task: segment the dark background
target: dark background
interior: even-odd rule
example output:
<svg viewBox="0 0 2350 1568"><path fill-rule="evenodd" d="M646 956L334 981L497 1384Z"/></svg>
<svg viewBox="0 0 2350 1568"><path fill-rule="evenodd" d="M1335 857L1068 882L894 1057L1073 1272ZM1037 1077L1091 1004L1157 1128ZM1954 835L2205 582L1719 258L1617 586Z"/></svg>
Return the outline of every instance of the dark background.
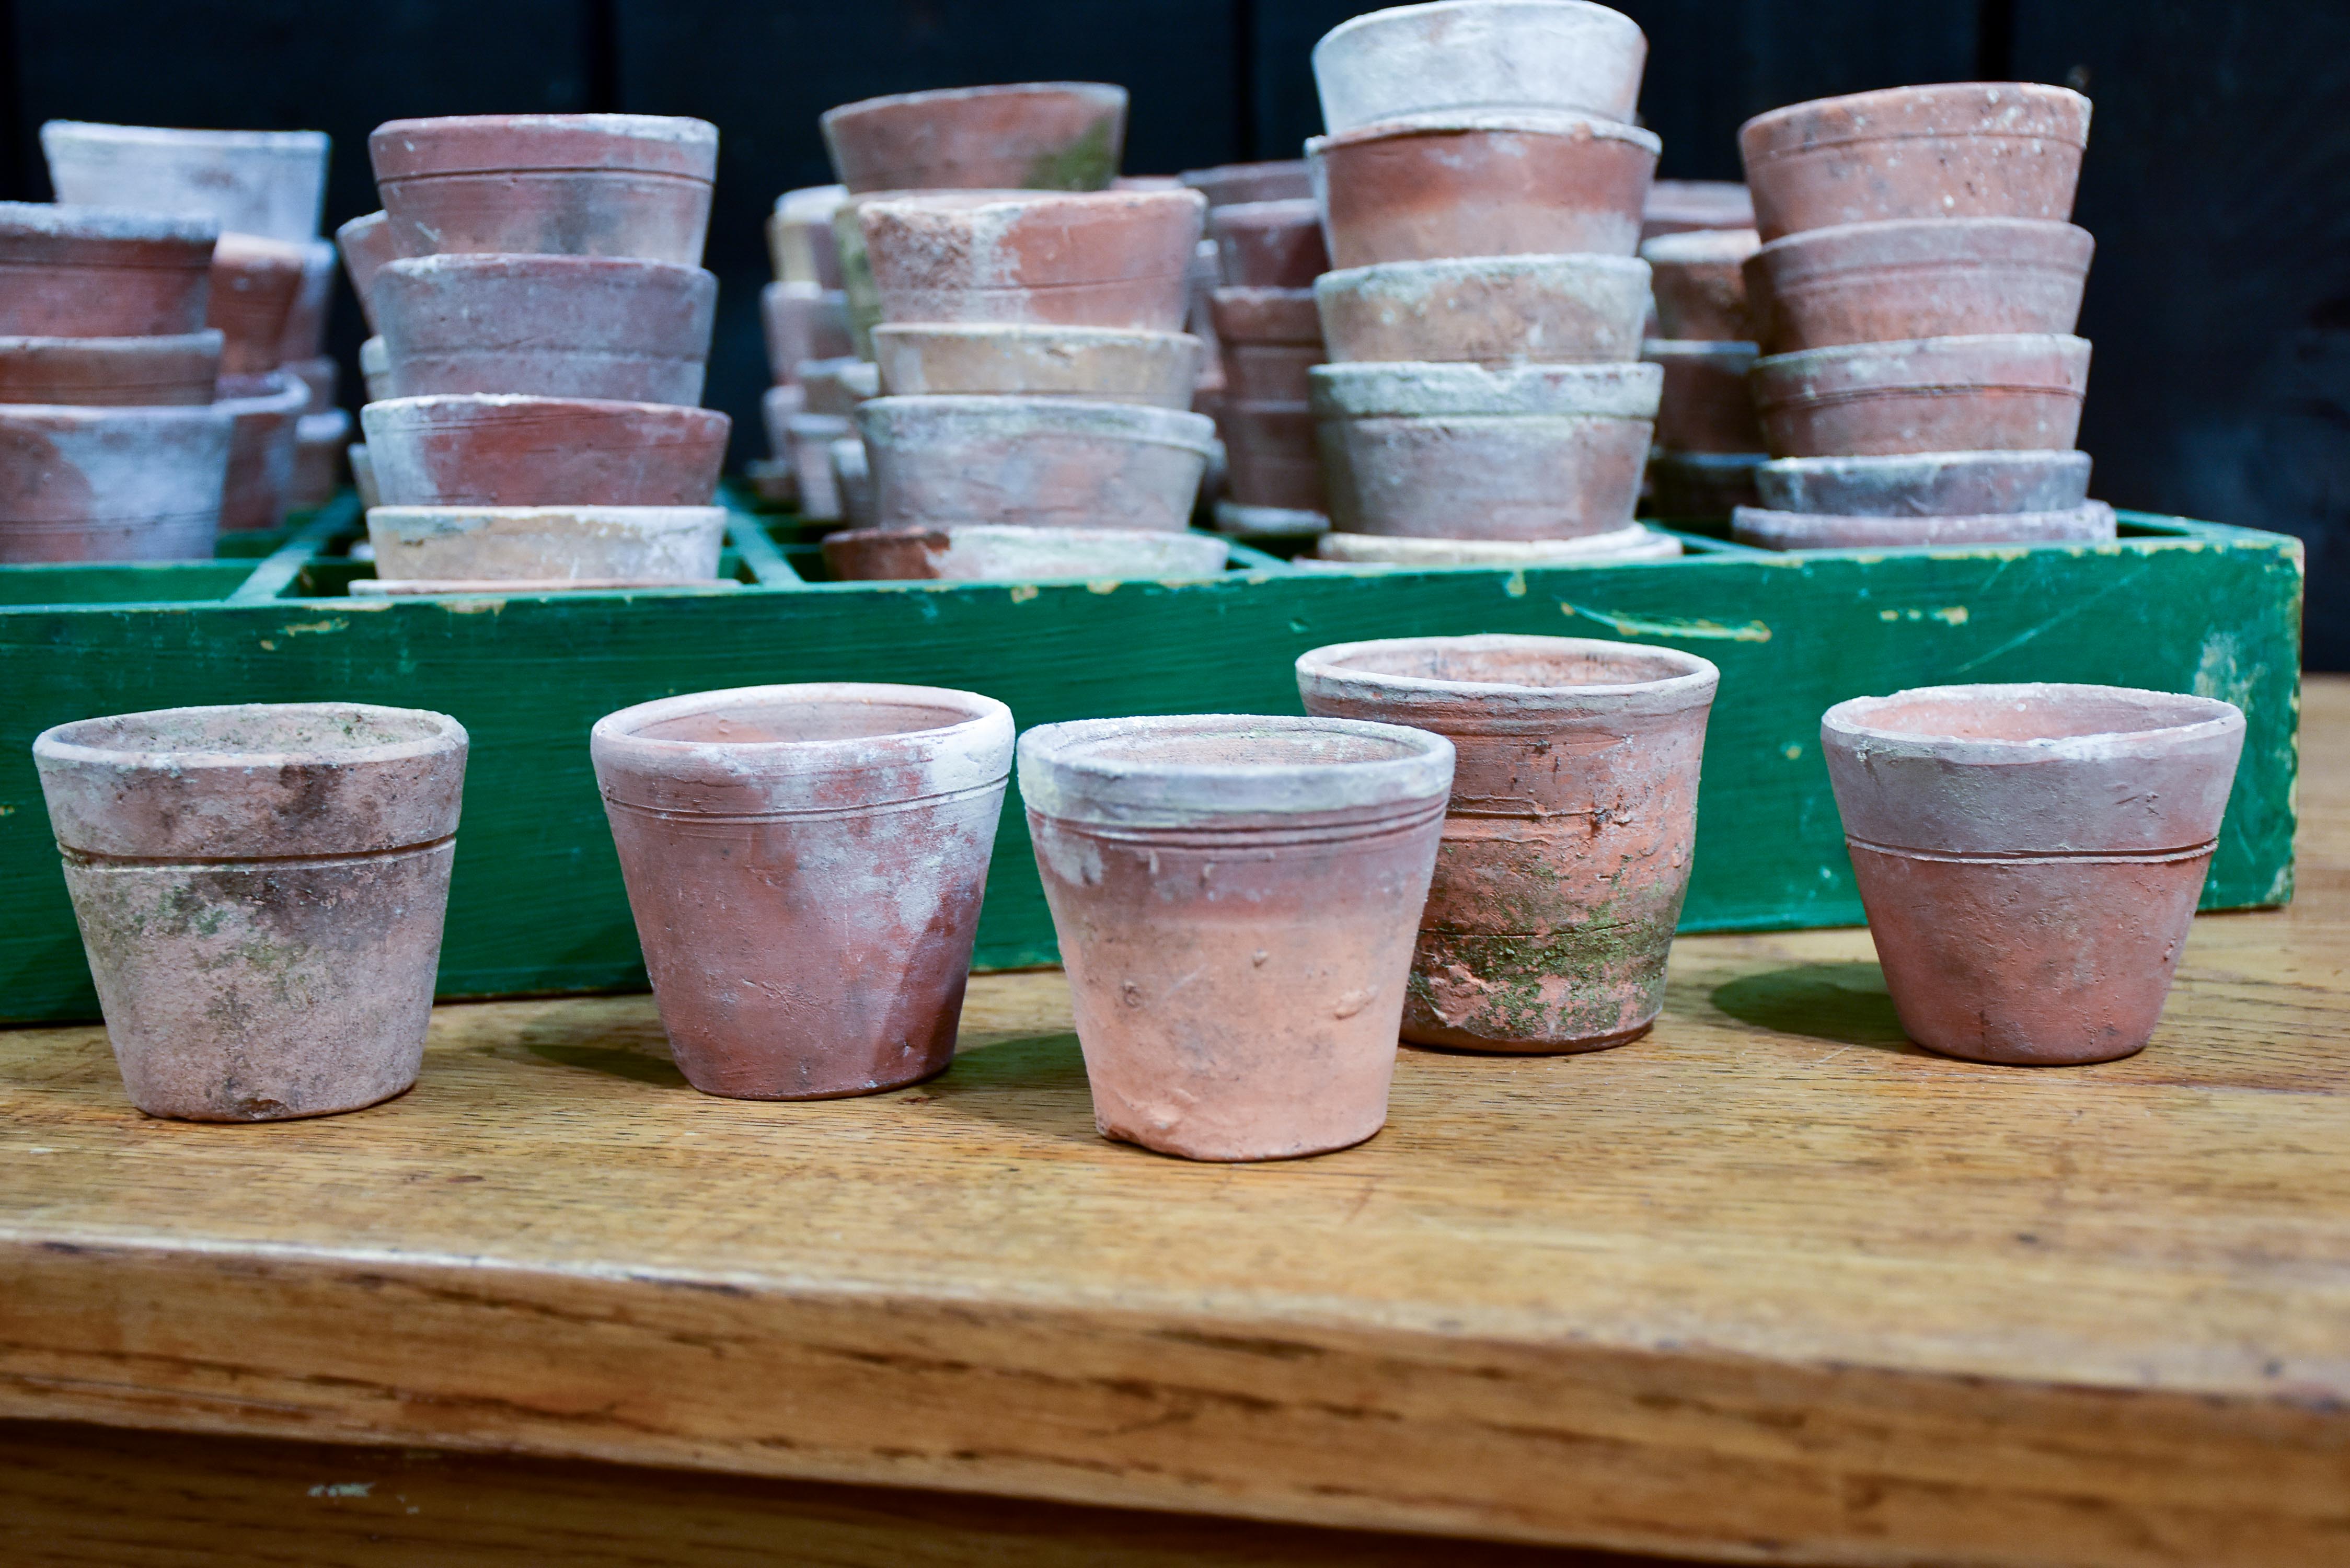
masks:
<svg viewBox="0 0 2350 1568"><path fill-rule="evenodd" d="M1736 179L1735 127L1753 112L1803 99L1910 82L2022 78L2074 84L2097 105L2076 216L2100 241L2082 327L2098 347L2081 443L2097 458L2096 493L2116 504L2292 532L2309 543L2308 659L2313 668L2350 669L2350 0L1621 0L1652 40L1642 115L1663 138L1665 176ZM757 393L767 379L754 307L767 273L761 223L776 193L830 181L816 117L829 105L882 92L1024 79L1079 78L1121 82L1134 94L1127 171L1151 173L1245 159L1291 156L1319 124L1306 53L1326 28L1367 6L1335 0L0 0L0 197L47 199L36 130L48 117L183 126L325 129L336 139L328 226L375 208L364 136L386 118L463 112L608 109L702 116L723 130L719 185L707 262L722 277L722 315L708 400L736 417L736 459L757 454ZM359 313L345 290L331 338L355 397Z"/></svg>

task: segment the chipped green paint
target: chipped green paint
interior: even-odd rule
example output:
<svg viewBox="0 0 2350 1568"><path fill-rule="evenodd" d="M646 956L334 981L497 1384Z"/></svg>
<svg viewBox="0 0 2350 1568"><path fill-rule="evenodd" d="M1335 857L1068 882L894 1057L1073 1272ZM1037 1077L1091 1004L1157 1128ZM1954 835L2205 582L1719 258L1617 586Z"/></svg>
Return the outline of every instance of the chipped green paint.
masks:
<svg viewBox="0 0 2350 1568"><path fill-rule="evenodd" d="M1773 635L1768 625L1758 620L1733 626L1712 620L1643 618L1610 613L1561 600L1560 608L1568 618L1585 618L1605 626L1625 638L1651 637L1675 640L1689 639L1768 642Z"/></svg>

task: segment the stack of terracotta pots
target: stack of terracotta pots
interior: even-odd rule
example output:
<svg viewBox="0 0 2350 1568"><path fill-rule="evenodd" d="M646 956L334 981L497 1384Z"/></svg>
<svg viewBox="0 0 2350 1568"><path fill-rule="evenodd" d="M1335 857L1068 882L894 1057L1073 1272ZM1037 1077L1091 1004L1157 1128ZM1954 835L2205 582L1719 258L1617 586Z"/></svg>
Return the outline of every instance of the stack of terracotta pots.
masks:
<svg viewBox="0 0 2350 1568"><path fill-rule="evenodd" d="M841 515L833 490L828 445L804 482L799 476L802 448L813 444L813 432L795 431L794 420L810 410L803 366L852 357L847 302L833 228L834 215L847 193L840 185L795 189L778 198L766 226L775 279L761 296L761 316L772 381L762 406L772 459L750 464L749 477L763 499L801 504L812 520L835 521ZM844 420L828 439L854 439Z"/></svg>
<svg viewBox="0 0 2350 1568"><path fill-rule="evenodd" d="M2085 500L2090 460L2074 449L2091 346L2073 334L2093 248L2090 234L2069 223L2091 108L2081 94L2044 84L1977 83L1905 88L1795 105L1750 120L1740 136L1763 244L1746 265L1768 306L1752 385L1772 460L1755 473L1762 505L1735 514L1737 537L1770 548L1803 548L2111 538L2112 509Z"/></svg>
<svg viewBox="0 0 2350 1568"><path fill-rule="evenodd" d="M726 415L698 407L714 317L717 281L700 266L716 161L716 130L699 119L591 114L485 116L389 121L371 135L370 150L391 253L363 285L382 339L380 379L361 415L376 504L367 513L379 577L354 592L657 586L716 578L725 513L712 503L730 428Z"/></svg>
<svg viewBox="0 0 2350 1568"><path fill-rule="evenodd" d="M1759 354L1743 264L1760 244L1754 229L1683 229L1643 240L1640 254L1652 268L1655 301L1654 333L1643 345L1643 358L1661 366L1664 375L1649 472L1651 514L1666 518L1727 518L1737 506L1754 504L1753 470L1765 460L1762 432L1749 389L1749 375Z"/></svg>
<svg viewBox="0 0 2350 1568"><path fill-rule="evenodd" d="M1243 537L1290 537L1325 534L1329 524L1308 383L1308 372L1326 358L1313 285L1329 267L1318 204L1310 196L1231 203L1211 210L1209 226L1217 255L1218 286L1211 295L1211 320L1222 369L1219 423L1226 455L1226 493L1215 505L1217 530Z"/></svg>
<svg viewBox="0 0 2350 1568"><path fill-rule="evenodd" d="M1678 543L1633 522L1663 374L1638 356L1650 301L1649 267L1635 256L1659 140L1631 123L1648 45L1628 17L1585 0L1442 0L1357 16L1319 41L1313 57L1328 134L1307 143L1333 266L1315 286L1329 363L1309 372L1333 530L1318 546L1326 560L1411 564L1573 561L1678 553Z"/></svg>

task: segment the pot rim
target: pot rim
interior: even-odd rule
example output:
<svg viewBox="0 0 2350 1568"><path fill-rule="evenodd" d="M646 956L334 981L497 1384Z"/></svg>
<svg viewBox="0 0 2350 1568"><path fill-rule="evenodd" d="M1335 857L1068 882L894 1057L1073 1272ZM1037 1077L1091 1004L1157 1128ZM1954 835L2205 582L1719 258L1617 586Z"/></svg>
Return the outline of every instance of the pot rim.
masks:
<svg viewBox="0 0 2350 1568"><path fill-rule="evenodd" d="M361 702L323 701L319 702L205 704L97 716L52 726L36 737L32 746L36 759L71 766L102 767L179 775L194 771L220 774L303 766L354 767L428 757L464 749L470 737L463 725L452 716L433 711ZM91 727L176 714L236 714L257 711L312 714L356 713L384 723L425 720L431 732L410 741L345 746L322 745L286 750L201 751L92 743L73 733Z"/></svg>
<svg viewBox="0 0 2350 1568"><path fill-rule="evenodd" d="M325 158L332 142L326 131L307 130L278 130L184 129L138 126L55 119L45 121L39 130L45 138L52 131L69 138L95 141L133 142L181 148L202 147Z"/></svg>
<svg viewBox="0 0 2350 1568"><path fill-rule="evenodd" d="M1297 658L1295 667L1300 682L1311 681L1357 698L1416 703L1465 698L1508 701L1514 706L1545 705L1585 711L1634 701L1665 710L1694 704L1700 694L1709 703L1721 680L1718 666L1700 656L1666 647L1607 639L1502 633L1363 639L1317 648ZM1373 651L1516 651L1580 655L1600 659L1630 655L1679 666L1678 673L1627 680L1537 685L1521 682L1469 680L1399 674L1352 667L1346 661Z"/></svg>
<svg viewBox="0 0 2350 1568"><path fill-rule="evenodd" d="M1889 532L1925 532L1977 527L2016 531L2016 544L2044 542L2062 537L2043 531L2070 522L2107 524L2101 536L2110 538L2113 508L2103 501L2086 500L2074 506L1995 513L1822 513L1741 504L1732 509L1733 538L1743 540L1748 534L1793 533L1801 530L1855 530L1875 526ZM1840 548L1897 548L1911 546L1890 539L1868 543L1839 545ZM2101 535L2078 534L2069 536L2087 543ZM1918 538L1913 545L1929 546L1943 541Z"/></svg>
<svg viewBox="0 0 2350 1568"><path fill-rule="evenodd" d="M1079 191L941 188L867 192L854 199L860 228L872 215L895 216L899 213L937 215L958 220L1000 208L1010 209L1023 221L1039 211L1065 205L1104 211L1121 206L1147 215L1196 213L1204 220L1206 199L1191 188L1163 190L1102 189Z"/></svg>
<svg viewBox="0 0 2350 1568"><path fill-rule="evenodd" d="M2092 353L2091 340L2072 334L2015 333L1965 335L1849 344L1760 357L1750 372L1759 410L1871 394L1898 394L1912 389L1937 387L1979 388L2009 387L2081 399L2085 394ZM1897 378L1852 379L1845 369L1857 361L1907 356L1915 360L1911 371ZM2054 361L2058 377L2016 379L2020 360Z"/></svg>
<svg viewBox="0 0 2350 1568"><path fill-rule="evenodd" d="M1878 219L1819 226L1783 234L1752 252L1781 284L1856 270L1872 271L1890 265L1913 266L1942 265L2046 268L2086 272L2094 257L2095 241L2090 230L2070 221L2006 215ZM1837 254L1846 245L1860 247L1863 254ZM1903 254L1887 255L1887 247L1898 247ZM1677 236L1659 236L1652 244ZM1988 254L1968 254L1978 247Z"/></svg>
<svg viewBox="0 0 2350 1568"><path fill-rule="evenodd" d="M1335 152L1345 152L1370 143L1415 137L1478 134L1544 135L1596 141L1619 141L1632 144L1654 158L1661 155L1662 139L1644 128L1596 114L1564 110L1480 111L1469 110L1434 110L1399 116L1343 131L1309 138L1305 145L1309 164Z"/></svg>
<svg viewBox="0 0 2350 1568"><path fill-rule="evenodd" d="M1662 367L1644 360L1590 363L1536 363L1490 368L1470 361L1344 361L1313 367L1308 372L1311 406L1318 417L1347 419L1503 417L1609 418L1652 421L1658 410L1663 382Z"/></svg>
<svg viewBox="0 0 2350 1568"><path fill-rule="evenodd" d="M1593 253L1534 254L1393 261L1328 270L1318 275L1312 288L1317 297L1365 288L1391 280L1438 283L1462 278L1481 271L1526 276L1547 275L1568 276L1587 273L1637 275L1644 281L1654 275L1649 263L1641 257Z"/></svg>
<svg viewBox="0 0 2350 1568"><path fill-rule="evenodd" d="M649 423L704 427L728 419L723 412L690 405L510 393L438 393L369 401L362 410L362 424L371 423L368 416L380 415L387 429L462 428L493 413L536 409L555 413L629 415Z"/></svg>
<svg viewBox="0 0 2350 1568"><path fill-rule="evenodd" d="M1066 96L1093 99L1105 108L1128 108L1131 96L1126 88L1113 84L1084 81L1057 80L926 89L867 98L830 108L819 116L819 126L827 129L839 120L907 106L1018 96L1040 97Z"/></svg>
<svg viewBox="0 0 2350 1568"><path fill-rule="evenodd" d="M2238 706L2215 698L2080 682L2023 682L1940 685L1908 689L1882 696L1855 697L1832 706L1822 717L1822 743L1860 753L1874 753L1965 766L1993 766L2051 761L2099 761L2160 751L2245 730L2245 717ZM2138 704L2167 719L2125 728L2016 740L1973 738L1872 724L1868 717L1895 704L1930 701L1961 703L2006 701L2057 704L2092 700Z"/></svg>
<svg viewBox="0 0 2350 1568"><path fill-rule="evenodd" d="M383 121L370 134L370 140L393 134L401 136L488 130L522 131L526 134L563 131L588 131L625 140L671 143L682 146L716 145L719 133L716 125L695 117L654 115L609 111L498 113L404 118Z"/></svg>
<svg viewBox="0 0 2350 1568"><path fill-rule="evenodd" d="M1149 405L1055 396L998 394L928 393L884 396L866 400L850 417L858 431L870 442L875 433L868 427L903 417L941 414L971 421L1022 413L1054 432L1133 441L1176 447L1205 457L1212 452L1215 421L1207 415Z"/></svg>
<svg viewBox="0 0 2350 1568"><path fill-rule="evenodd" d="M525 278L536 273L634 275L649 281L677 281L692 289L707 279L707 287L715 294L716 275L700 265L638 256L611 256L544 253L535 254L451 252L392 259L377 269L376 278L411 278L427 282L439 281L434 275L448 274Z"/></svg>
<svg viewBox="0 0 2350 1568"><path fill-rule="evenodd" d="M723 522L726 509L719 505L615 504L470 505L459 504L388 504L367 508L367 523L371 530L380 519L387 528L480 518L485 522L512 521L525 523L541 519L576 518L587 521L650 529L672 527L681 531Z"/></svg>
<svg viewBox="0 0 2350 1568"><path fill-rule="evenodd" d="M874 772L927 762L943 772L913 791L858 802L849 809L889 804L995 784L1010 772L1015 726L1009 706L983 693L941 687L887 682L827 681L775 683L681 694L633 705L603 716L590 729L590 745L607 800L621 798L601 763L608 762L671 784L696 774L739 787L790 789L794 783L824 776ZM951 722L873 735L817 740L695 741L647 737L642 730L668 721L760 706L812 705L824 702L921 706L962 714ZM673 801L651 808L692 815L691 807Z"/></svg>
<svg viewBox="0 0 2350 1568"><path fill-rule="evenodd" d="M95 336L16 335L0 336L0 357L49 353L118 356L132 358L203 353L208 349L216 355L224 342L224 335L220 328L206 327L192 333L130 336Z"/></svg>
<svg viewBox="0 0 2350 1568"><path fill-rule="evenodd" d="M21 403L0 402L0 423L102 426L107 424L184 422L191 425L228 424L240 413L290 411L294 393L288 392L267 399L224 400L207 403L126 405ZM300 406L307 406L307 393L305 388L300 394ZM288 404L284 410L269 405ZM265 405L257 409L240 405Z"/></svg>
<svg viewBox="0 0 2350 1568"><path fill-rule="evenodd" d="M307 409L310 399L309 388L298 377L284 370L273 370L254 377L224 377L217 385L224 388L237 382L275 383L274 390L239 390L225 396L218 396L211 406L240 416L258 414L298 413Z"/></svg>
<svg viewBox="0 0 2350 1568"><path fill-rule="evenodd" d="M881 323L871 328L872 337L894 342L937 338L955 338L1046 342L1068 340L1080 344L1133 344L1142 348L1172 349L1182 344L1201 344L1201 340L1188 332L1159 329L1009 322L950 322L946 323Z"/></svg>
<svg viewBox="0 0 2350 1568"><path fill-rule="evenodd" d="M1758 230L1750 226L1733 228L1674 230L1641 240L1637 254L1645 262L1678 266L1738 265L1762 248Z"/></svg>
<svg viewBox="0 0 2350 1568"><path fill-rule="evenodd" d="M2064 144L2085 150L2093 105L2086 96L2067 88L2047 83L1973 81L1900 86L1807 100L1769 110L1747 120L1738 130L1738 146L1751 173L1753 162L1802 154L1852 143L1935 138L2057 139L2057 123L2022 130L1967 129L1918 130L1872 127L1870 114L1887 105L1901 107L1929 99L1934 106L1962 103L1962 95L2015 91L2027 102L2036 99L2053 121L2068 119L2078 125L2078 137L2061 137ZM1848 130L1825 134L1816 120L1841 114L1855 121Z"/></svg>
<svg viewBox="0 0 2350 1568"><path fill-rule="evenodd" d="M1762 357L1760 345L1749 339L1651 338L1643 338L1641 351L1643 361L1661 364L1673 361L1721 359L1741 361L1742 373Z"/></svg>
<svg viewBox="0 0 2350 1568"><path fill-rule="evenodd" d="M1865 454L1771 458L1763 465L1775 473L1835 475L1864 474L1877 470L1898 473L1903 468L1930 464L1939 469L1954 466L2005 467L2060 460L2062 467L2085 466L2091 462L2090 454L2078 449L1976 449L1947 452L1891 454Z"/></svg>
<svg viewBox="0 0 2350 1568"><path fill-rule="evenodd" d="M1053 820L1118 827L1214 827L1225 817L1282 819L1441 803L1449 798L1455 751L1449 739L1427 731L1367 721L1228 714L1189 714L1084 720L1032 727L1018 737L1018 770L1022 799L1029 811ZM1343 736L1387 744L1393 754L1376 758L1254 765L1128 762L1093 753L1127 741L1155 737L1263 739L1274 734Z"/></svg>
<svg viewBox="0 0 2350 1568"><path fill-rule="evenodd" d="M214 218L102 204L49 203L0 202L0 241L19 236L133 244L160 242L196 245L217 241L224 232ZM190 258L190 267L209 265L203 258Z"/></svg>

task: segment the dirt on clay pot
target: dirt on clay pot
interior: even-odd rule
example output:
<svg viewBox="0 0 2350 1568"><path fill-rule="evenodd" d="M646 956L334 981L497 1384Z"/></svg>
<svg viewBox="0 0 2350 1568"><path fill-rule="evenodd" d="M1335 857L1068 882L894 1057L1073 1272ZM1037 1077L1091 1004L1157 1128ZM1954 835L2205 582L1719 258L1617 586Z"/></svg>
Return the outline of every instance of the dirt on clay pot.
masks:
<svg viewBox="0 0 2350 1568"><path fill-rule="evenodd" d="M1650 293L1650 266L1631 256L1572 254L1489 256L1399 262L1326 273L1313 286L1330 358L1340 361L1463 361L1495 366L1528 362L1621 362L1638 358Z"/></svg>
<svg viewBox="0 0 2350 1568"><path fill-rule="evenodd" d="M42 203L0 202L0 336L126 337L191 334L204 328L217 228L207 219Z"/></svg>
<svg viewBox="0 0 2350 1568"><path fill-rule="evenodd" d="M1125 88L1098 83L1045 82L931 90L869 99L828 109L819 121L834 167L849 193L956 188L1087 191L1108 186L1122 159L1128 96Z"/></svg>
<svg viewBox="0 0 2350 1568"><path fill-rule="evenodd" d="M936 396L879 398L859 405L853 419L868 452L879 526L903 527L982 523L1066 527L1178 530L1187 527L1213 441L1212 421L1188 411L1063 398Z"/></svg>
<svg viewBox="0 0 2350 1568"><path fill-rule="evenodd" d="M98 407L0 405L0 563L211 559L222 521L224 491L231 459L234 416L225 406Z"/></svg>

